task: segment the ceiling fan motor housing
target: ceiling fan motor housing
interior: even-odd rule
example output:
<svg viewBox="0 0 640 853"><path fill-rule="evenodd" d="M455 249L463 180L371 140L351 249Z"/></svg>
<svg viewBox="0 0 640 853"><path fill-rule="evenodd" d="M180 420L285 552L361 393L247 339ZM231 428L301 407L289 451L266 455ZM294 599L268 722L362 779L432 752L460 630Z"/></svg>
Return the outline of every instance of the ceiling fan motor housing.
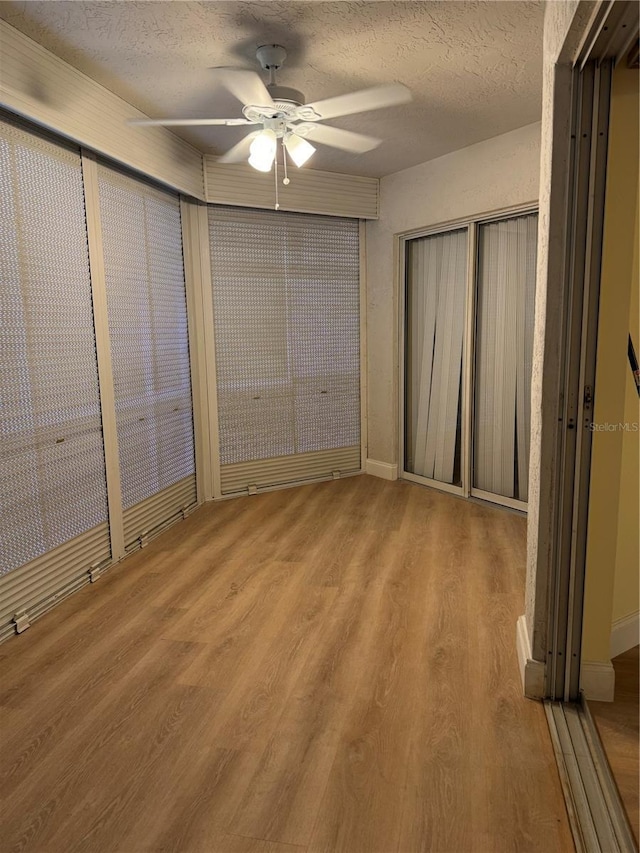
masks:
<svg viewBox="0 0 640 853"><path fill-rule="evenodd" d="M288 87L268 83L267 88L277 108L280 109L280 105L285 106L293 104L299 106L305 104L305 95L298 90Z"/></svg>

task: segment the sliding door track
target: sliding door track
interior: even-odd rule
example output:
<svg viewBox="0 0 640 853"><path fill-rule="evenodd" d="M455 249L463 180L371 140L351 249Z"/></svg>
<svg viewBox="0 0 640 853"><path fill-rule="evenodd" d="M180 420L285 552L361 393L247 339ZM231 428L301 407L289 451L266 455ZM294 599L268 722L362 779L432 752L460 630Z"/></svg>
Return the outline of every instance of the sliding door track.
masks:
<svg viewBox="0 0 640 853"><path fill-rule="evenodd" d="M596 728L582 693L581 704L544 701L545 709L577 853L637 853L638 849L623 806Z"/></svg>

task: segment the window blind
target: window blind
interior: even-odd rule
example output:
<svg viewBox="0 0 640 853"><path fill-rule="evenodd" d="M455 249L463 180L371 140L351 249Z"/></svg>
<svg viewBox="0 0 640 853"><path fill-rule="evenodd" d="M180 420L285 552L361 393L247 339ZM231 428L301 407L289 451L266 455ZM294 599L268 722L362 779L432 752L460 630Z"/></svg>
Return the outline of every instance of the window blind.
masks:
<svg viewBox="0 0 640 853"><path fill-rule="evenodd" d="M120 466L125 544L129 546L195 501L194 442L186 302L179 200L173 195L105 165L98 166L99 197Z"/></svg>
<svg viewBox="0 0 640 853"><path fill-rule="evenodd" d="M359 224L355 220L227 207L211 206L209 212L222 493L328 475L335 471L350 472L360 468Z"/></svg>
<svg viewBox="0 0 640 853"><path fill-rule="evenodd" d="M0 561L1 585L0 634L6 630L16 612L42 606L46 599L87 573L90 563L110 558L107 518L106 486L80 153L4 120L0 122L0 465Z"/></svg>

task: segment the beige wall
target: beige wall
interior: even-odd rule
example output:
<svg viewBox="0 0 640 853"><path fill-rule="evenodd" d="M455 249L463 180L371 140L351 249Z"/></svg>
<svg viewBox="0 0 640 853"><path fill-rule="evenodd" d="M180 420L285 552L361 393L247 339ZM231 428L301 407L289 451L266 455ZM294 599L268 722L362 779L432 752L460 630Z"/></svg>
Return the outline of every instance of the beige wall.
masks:
<svg viewBox="0 0 640 853"><path fill-rule="evenodd" d="M637 259L638 149L638 73L621 66L615 72L613 82L605 212L605 223L598 333L594 421L599 426L638 422L638 398L633 388L627 356L630 305L635 308L633 323L637 342L637 265L632 295L634 271L634 246ZM582 653L584 661L605 662L609 660L612 614L626 615L638 611L638 435L615 428L595 431L593 438L586 569L585 602Z"/></svg>
<svg viewBox="0 0 640 853"><path fill-rule="evenodd" d="M615 573L612 618L614 623L637 612L639 608L640 551L639 547L638 520L640 516L640 432L624 432L622 439L622 449ZM639 293L640 289L639 240L640 217L638 203L639 197L636 193L635 243L629 312L629 326L637 356L640 350L640 316ZM627 364L625 396L624 421L630 424L640 424L640 402L630 368Z"/></svg>
<svg viewBox="0 0 640 853"><path fill-rule="evenodd" d="M425 228L446 222L536 201L538 190L540 124L535 123L383 178L380 184L380 219L366 224L367 262L368 413L368 459L391 464L397 464L398 402L398 295L395 282L394 235L414 229Z"/></svg>

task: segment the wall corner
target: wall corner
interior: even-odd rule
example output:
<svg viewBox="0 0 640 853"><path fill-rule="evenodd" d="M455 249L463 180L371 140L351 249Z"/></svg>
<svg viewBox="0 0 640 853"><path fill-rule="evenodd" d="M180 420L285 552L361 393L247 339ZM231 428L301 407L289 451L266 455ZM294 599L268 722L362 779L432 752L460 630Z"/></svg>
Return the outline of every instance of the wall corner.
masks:
<svg viewBox="0 0 640 853"><path fill-rule="evenodd" d="M521 681L523 693L527 698L536 699L545 699L546 668L544 663L533 659L525 615L521 615L517 620L516 631L516 644Z"/></svg>
<svg viewBox="0 0 640 853"><path fill-rule="evenodd" d="M366 459L365 470L366 473L379 478L392 481L398 479L398 468L397 464L393 464L371 459Z"/></svg>
<svg viewBox="0 0 640 853"><path fill-rule="evenodd" d="M611 661L583 661L581 665L580 678L580 687L587 699L594 701L613 702L615 689L615 671Z"/></svg>

